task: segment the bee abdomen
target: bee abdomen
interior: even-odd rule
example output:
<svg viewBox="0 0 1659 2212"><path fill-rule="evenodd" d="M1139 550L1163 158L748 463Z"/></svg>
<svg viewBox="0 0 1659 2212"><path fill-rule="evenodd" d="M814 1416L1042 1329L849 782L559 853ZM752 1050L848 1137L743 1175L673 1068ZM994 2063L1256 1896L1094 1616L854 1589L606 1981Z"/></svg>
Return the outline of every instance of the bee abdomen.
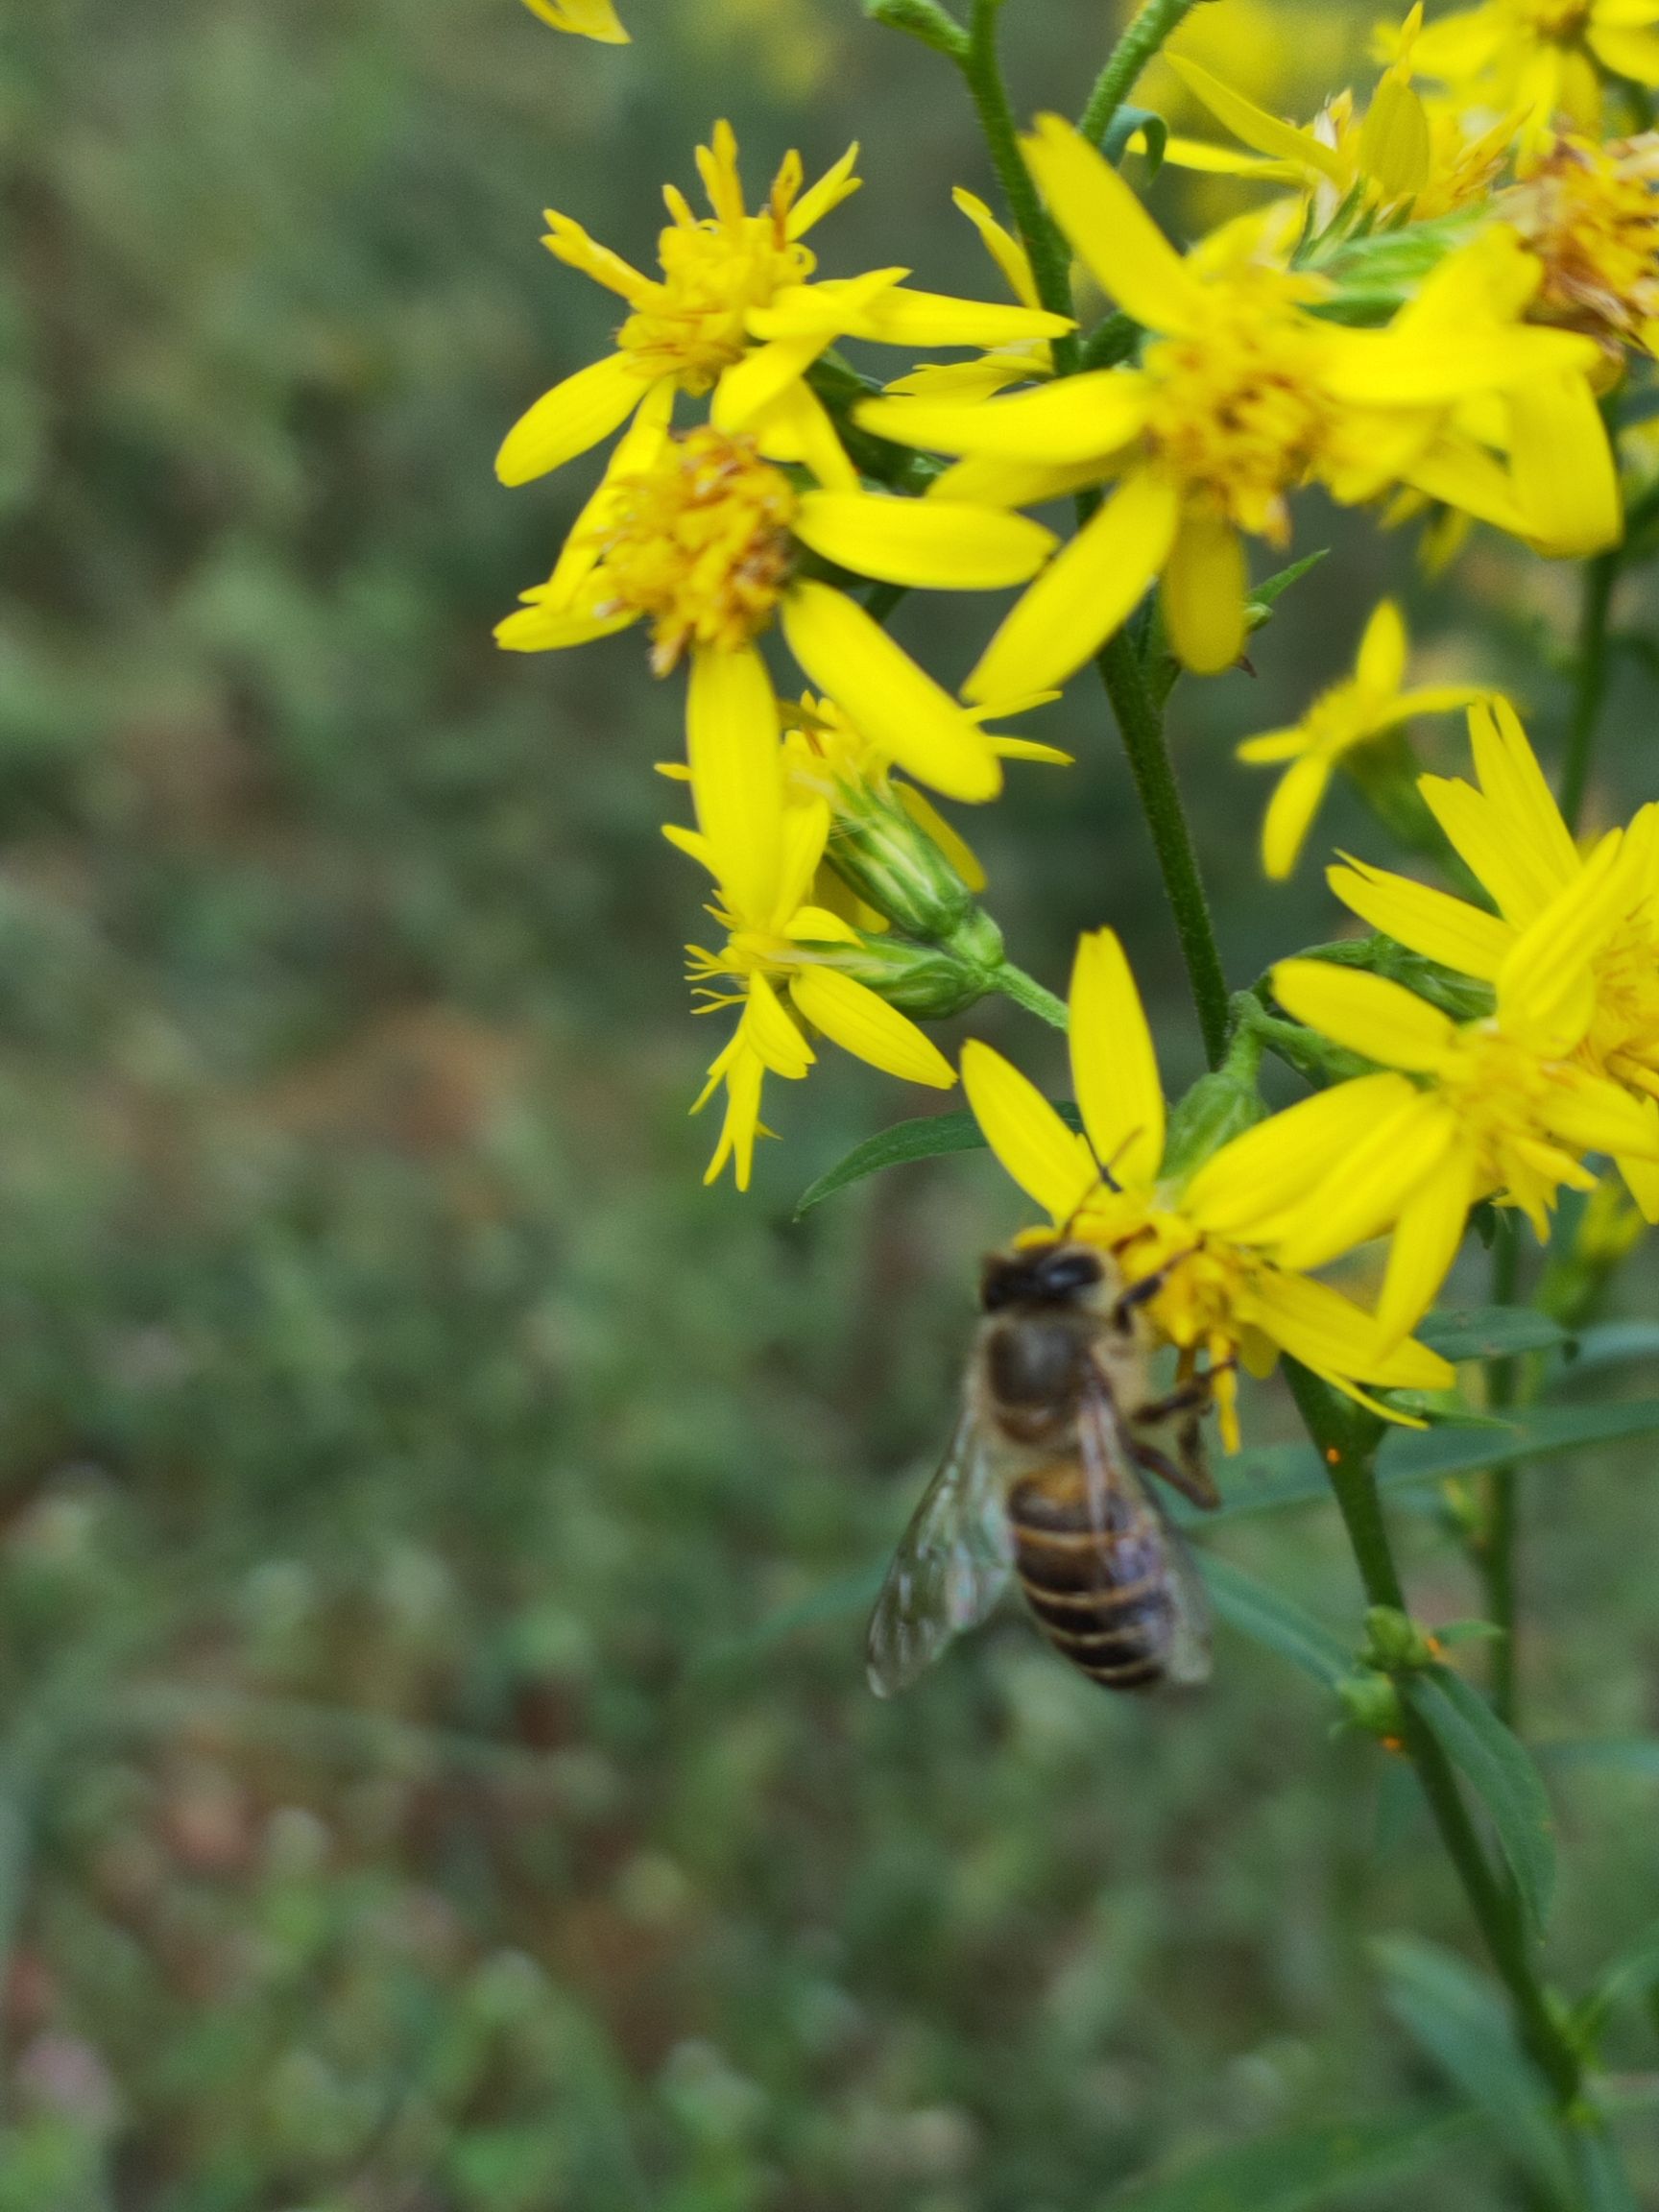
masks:
<svg viewBox="0 0 1659 2212"><path fill-rule="evenodd" d="M1055 1650L1096 1682L1124 1691L1152 1686L1163 1679L1175 1623L1162 1546L1154 1527L1137 1515L1124 1515L1118 1528L1095 1527L1080 1485L1066 1480L1063 1472L1056 1479L1029 1478L1008 1499L1017 1573L1024 1598L1041 1630Z"/></svg>

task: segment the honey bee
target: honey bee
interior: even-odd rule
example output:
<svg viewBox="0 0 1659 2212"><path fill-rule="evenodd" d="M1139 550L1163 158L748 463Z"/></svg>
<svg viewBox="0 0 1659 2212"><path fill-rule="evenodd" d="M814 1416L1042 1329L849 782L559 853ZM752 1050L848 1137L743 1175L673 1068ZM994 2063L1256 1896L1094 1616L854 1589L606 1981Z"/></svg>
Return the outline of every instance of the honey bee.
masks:
<svg viewBox="0 0 1659 2212"><path fill-rule="evenodd" d="M882 1697L906 1688L958 1633L984 1621L1013 1573L1040 1630L1054 1649L1100 1685L1122 1692L1204 1681L1211 1667L1207 1606L1191 1557L1144 1478L1154 1475L1204 1509L1220 1504L1205 1460L1199 1423L1211 1401L1211 1375L1191 1374L1162 1397L1153 1395L1143 1306L1162 1277L1126 1287L1110 1255L1066 1238L992 1256L982 1269L981 1320L965 1380L963 1410L953 1438L895 1555L870 1623L867 1649L870 1685Z"/></svg>

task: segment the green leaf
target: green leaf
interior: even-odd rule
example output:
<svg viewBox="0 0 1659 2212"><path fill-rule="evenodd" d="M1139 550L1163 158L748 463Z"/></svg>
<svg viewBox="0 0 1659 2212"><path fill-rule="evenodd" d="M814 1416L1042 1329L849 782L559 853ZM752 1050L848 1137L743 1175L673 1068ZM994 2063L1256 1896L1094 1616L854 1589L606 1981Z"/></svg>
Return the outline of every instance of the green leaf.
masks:
<svg viewBox="0 0 1659 2212"><path fill-rule="evenodd" d="M1589 1994L1575 2010L1575 2026L1588 2042L1597 2042L1609 2015L1619 2005L1632 1998L1641 1999L1659 1984L1659 1924L1654 1924L1606 1966Z"/></svg>
<svg viewBox="0 0 1659 2212"><path fill-rule="evenodd" d="M1570 1364L1567 1380L1608 1366L1659 1357L1659 1321L1625 1320L1603 1323L1580 1332L1572 1339L1567 1354Z"/></svg>
<svg viewBox="0 0 1659 2212"><path fill-rule="evenodd" d="M1425 1433L1397 1431L1385 1440L1380 1457L1379 1481L1389 1490L1407 1490L1462 1475L1659 1431L1659 1398L1583 1407L1548 1406L1517 1417L1503 1434L1487 1430L1448 1429ZM1286 1445L1242 1452L1223 1471L1229 1493L1220 1512L1205 1516L1208 1523L1330 1499L1329 1484L1317 1453L1308 1446Z"/></svg>
<svg viewBox="0 0 1659 2212"><path fill-rule="evenodd" d="M1516 2040L1505 2008L1494 1988L1456 1956L1413 1936L1380 1938L1373 1947L1386 1981L1389 2008L1408 2034L1490 2120L1509 2155L1544 2189L1551 2203L1568 2212L1575 2198L1571 2160L1552 2113L1546 2083Z"/></svg>
<svg viewBox="0 0 1659 2212"><path fill-rule="evenodd" d="M1132 2185L1107 2199L1102 2212L1324 2212L1347 2193L1420 2168L1468 2140L1474 2124L1471 2114L1456 2112L1427 2116L1419 2114L1287 2131L1206 2156L1167 2176Z"/></svg>
<svg viewBox="0 0 1659 2212"><path fill-rule="evenodd" d="M805 1190L795 1210L797 1219L839 1190L888 1167L946 1154L987 1149L986 1142L971 1111L962 1110L902 1121L861 1142ZM1081 1130L1081 1117L1070 1101L1056 1101L1056 1110L1071 1128Z"/></svg>
<svg viewBox="0 0 1659 2212"><path fill-rule="evenodd" d="M1246 630L1252 634L1272 619L1278 601L1288 589L1327 556L1328 548L1320 548L1251 588L1246 606Z"/></svg>
<svg viewBox="0 0 1659 2212"><path fill-rule="evenodd" d="M1156 176L1164 161L1168 136L1167 125L1160 113L1125 105L1118 108L1101 142L1101 151L1113 167L1119 167L1129 148L1129 142L1138 132L1143 132L1148 182Z"/></svg>
<svg viewBox="0 0 1659 2212"><path fill-rule="evenodd" d="M1645 1776L1659 1777L1659 1739L1648 1737L1552 1742L1537 1745L1537 1756L1553 1766L1601 1766Z"/></svg>
<svg viewBox="0 0 1659 2212"><path fill-rule="evenodd" d="M1416 1332L1421 1341L1452 1361L1497 1359L1557 1346L1567 1340L1568 1332L1547 1316L1528 1308L1490 1307L1466 1310L1437 1311L1427 1316Z"/></svg>
<svg viewBox="0 0 1659 2212"><path fill-rule="evenodd" d="M1230 1562L1209 1554L1200 1554L1198 1562L1217 1615L1236 1630L1290 1661L1329 1689L1342 1680L1353 1671L1353 1653L1322 1623L1286 1598Z"/></svg>
<svg viewBox="0 0 1659 2212"><path fill-rule="evenodd" d="M1554 1819L1541 1775L1528 1751L1469 1683L1450 1669L1435 1666L1407 1678L1402 1686L1409 1701L1486 1809L1510 1869L1527 1927L1534 1937L1541 1937L1548 1920L1555 1878Z"/></svg>

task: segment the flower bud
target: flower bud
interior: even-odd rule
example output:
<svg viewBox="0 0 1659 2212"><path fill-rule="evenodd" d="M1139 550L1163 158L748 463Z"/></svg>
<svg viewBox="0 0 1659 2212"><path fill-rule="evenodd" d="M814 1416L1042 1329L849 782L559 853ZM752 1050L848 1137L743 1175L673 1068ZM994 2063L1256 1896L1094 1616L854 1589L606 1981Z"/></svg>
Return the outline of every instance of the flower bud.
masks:
<svg viewBox="0 0 1659 2212"><path fill-rule="evenodd" d="M907 934L927 943L948 939L974 907L974 892L941 846L887 793L870 785L836 781L828 855L834 870L861 900Z"/></svg>
<svg viewBox="0 0 1659 2212"><path fill-rule="evenodd" d="M1239 1021L1222 1067L1197 1079L1175 1105L1169 1118L1164 1155L1163 1173L1173 1182L1184 1182L1214 1153L1263 1118L1267 1110L1256 1088L1263 1044L1248 1021L1249 1006L1240 1005L1242 996L1234 1003Z"/></svg>
<svg viewBox="0 0 1659 2212"><path fill-rule="evenodd" d="M878 994L900 1011L919 1020L946 1019L971 1007L991 989L1001 963L1001 939L994 925L983 915L975 917L985 929L967 928L950 945L920 945L896 935L801 948L823 965L835 968ZM995 958L985 959L986 928L995 942Z"/></svg>
<svg viewBox="0 0 1659 2212"><path fill-rule="evenodd" d="M1384 1674L1366 1670L1349 1675L1335 1685L1335 1693L1348 1726L1384 1741L1397 1740L1403 1726L1403 1711L1396 1685Z"/></svg>
<svg viewBox="0 0 1659 2212"><path fill-rule="evenodd" d="M1432 1664L1438 1654L1431 1638L1405 1613L1394 1607L1373 1606L1366 1613L1366 1637L1359 1653L1361 1664L1389 1675L1418 1671Z"/></svg>

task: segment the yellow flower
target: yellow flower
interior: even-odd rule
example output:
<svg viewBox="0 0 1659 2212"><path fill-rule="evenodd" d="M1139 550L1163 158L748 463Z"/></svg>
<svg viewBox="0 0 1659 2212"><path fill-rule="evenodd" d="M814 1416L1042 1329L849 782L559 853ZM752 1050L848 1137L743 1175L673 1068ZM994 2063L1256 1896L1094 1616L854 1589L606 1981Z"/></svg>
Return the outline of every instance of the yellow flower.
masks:
<svg viewBox="0 0 1659 2212"><path fill-rule="evenodd" d="M1328 878L1337 897L1370 925L1414 951L1503 990L1504 977L1554 936L1562 902L1582 896L1587 878L1608 866L1608 840L1587 857L1578 853L1512 708L1502 699L1472 709L1469 717L1479 788L1459 779L1421 778L1418 785L1453 847L1499 909L1495 914L1413 880L1354 862L1332 870ZM1659 805L1648 804L1614 844L1618 864L1604 892L1612 919L1589 955L1576 1060L1586 1069L1622 1086L1639 1102L1650 1137L1659 1124ZM1649 1143L1613 1151L1648 1221L1659 1220L1659 1180Z"/></svg>
<svg viewBox="0 0 1659 2212"><path fill-rule="evenodd" d="M1573 1058L1588 1014L1584 980L1590 954L1607 929L1612 854L1546 911L1544 928L1521 941L1500 976L1496 1016L1462 1025L1402 986L1368 973L1317 960L1289 960L1272 971L1274 995L1291 1015L1334 1042L1394 1070L1337 1089L1367 1092L1368 1114L1343 1157L1329 1172L1309 1174L1298 1201L1271 1226L1286 1264L1314 1266L1392 1227L1394 1234L1376 1320L1382 1348L1400 1341L1430 1308L1455 1256L1470 1207L1487 1195L1525 1212L1541 1242L1547 1238L1554 1198L1562 1186L1589 1191L1597 1180L1579 1160L1586 1150L1640 1154L1659 1163L1659 1128L1624 1092ZM1289 1110L1283 1118L1293 1130L1298 1115L1317 1130L1326 1094Z"/></svg>
<svg viewBox="0 0 1659 2212"><path fill-rule="evenodd" d="M1538 317L1584 330L1618 354L1629 344L1659 354L1659 134L1648 134L1599 144L1571 135L1551 139L1527 165L1523 180L1501 196L1497 207L1542 264L1545 276L1533 311Z"/></svg>
<svg viewBox="0 0 1659 2212"><path fill-rule="evenodd" d="M541 20L557 30L588 37L599 42L617 44L630 42L629 35L617 17L611 0L524 0L524 4Z"/></svg>
<svg viewBox="0 0 1659 2212"><path fill-rule="evenodd" d="M1105 928L1081 940L1071 979L1070 1046L1073 1082L1086 1134L1075 1134L1031 1083L990 1046L973 1040L962 1050L962 1075L970 1104L992 1149L1014 1181L1067 1233L1110 1250L1129 1286L1158 1280L1142 1310L1159 1334L1179 1349L1184 1377L1203 1354L1214 1376L1227 1447L1238 1446L1235 1362L1265 1374L1285 1351L1349 1395L1370 1404L1360 1386L1447 1387L1453 1371L1436 1356L1412 1341L1378 1358L1373 1320L1334 1289L1280 1265L1256 1230L1349 1134L1349 1122L1327 1107L1328 1136L1286 1151L1271 1120L1222 1146L1193 1172L1166 1170L1166 1114L1153 1041L1117 935Z"/></svg>
<svg viewBox="0 0 1659 2212"><path fill-rule="evenodd" d="M1462 106L1425 100L1411 83L1413 48L1421 28L1421 4L1401 27L1395 56L1359 116L1351 91L1333 98L1310 127L1281 121L1200 64L1169 50L1163 57L1193 96L1253 154L1244 157L1187 141L1171 141L1166 158L1177 165L1294 182L1317 200L1322 224L1365 209L1372 215L1408 213L1416 222L1437 217L1485 196L1515 137L1516 123L1508 118L1471 132Z"/></svg>
<svg viewBox="0 0 1659 2212"><path fill-rule="evenodd" d="M1396 603L1385 599L1374 611L1360 642L1354 675L1320 694L1297 726L1254 736L1238 747L1238 758L1256 764L1288 763L1270 803L1263 824L1263 867L1270 878L1285 880L1291 874L1315 813L1341 757L1414 716L1466 707L1482 695L1479 687L1441 685L1403 690L1408 639Z"/></svg>
<svg viewBox="0 0 1659 2212"><path fill-rule="evenodd" d="M907 289L903 268L888 268L850 280L812 281L816 258L803 240L820 220L858 187L855 145L804 195L799 154L786 155L760 213L747 212L732 129L721 121L696 159L713 214L699 220L676 187L664 188L671 220L659 238L660 278L647 277L564 215L546 210L548 250L622 298L629 308L613 352L566 378L538 400L510 431L496 459L497 474L506 485L520 485L560 466L610 437L649 397L715 392L714 419L731 431L791 419L800 437L823 441L829 421L802 379L822 351L842 335L904 346L988 346L1055 335L1070 326L1064 319L1030 309L969 301Z"/></svg>
<svg viewBox="0 0 1659 2212"><path fill-rule="evenodd" d="M606 476L573 529L548 582L523 594L525 605L496 627L497 641L509 650L537 651L575 646L643 620L652 626L652 666L661 675L688 655L694 676L707 660L740 656L752 661L772 695L754 639L777 618L805 675L889 758L947 796L973 803L996 797L1002 778L997 752L968 710L941 689L847 593L796 572L801 547L857 573L903 585L961 589L994 589L1029 578L1053 545L1052 535L1026 517L990 507L902 498L863 492L837 445L811 456L821 474L833 472L833 488L799 487L747 437L707 425L677 437L666 431L666 391L643 409L619 445ZM768 730L776 741L777 707L768 705Z"/></svg>
<svg viewBox="0 0 1659 2212"><path fill-rule="evenodd" d="M1587 379L1597 353L1574 333L1516 326L1539 272L1509 232L1493 229L1442 261L1386 329L1343 328L1310 312L1330 291L1320 278L1265 264L1256 256L1261 223L1230 224L1184 260L1173 252L1127 184L1069 125L1042 117L1026 154L1061 228L1098 280L1150 334L1139 365L1064 377L1040 390L966 405L911 397L873 399L856 412L863 425L902 442L971 457L933 487L935 500L969 495L1023 504L1089 484L1115 483L1111 495L1015 606L964 687L973 698L1057 685L1088 660L1159 577L1173 646L1190 669L1214 674L1235 661L1244 640L1247 573L1241 531L1283 544L1288 534L1288 494L1314 480L1349 504L1407 483L1560 552L1611 542L1619 529L1618 490L1607 441ZM1479 425L1463 419L1479 401Z"/></svg>
<svg viewBox="0 0 1659 2212"><path fill-rule="evenodd" d="M1593 135L1599 128L1601 101L1599 73L1659 86L1659 0L1486 0L1473 10L1442 17L1423 32L1416 44L1414 61L1420 72L1444 82L1472 106L1483 102L1525 112L1546 129L1557 113L1565 113L1575 128Z"/></svg>
<svg viewBox="0 0 1659 2212"><path fill-rule="evenodd" d="M705 1180L714 1181L730 1159L740 1190L750 1184L765 1074L801 1079L816 1059L808 1032L819 1031L844 1049L902 1080L947 1089L956 1080L950 1064L909 1018L832 964L835 946L859 943L857 932L838 915L809 901L830 830L830 809L823 800L788 803L775 703L757 656L709 655L693 664L688 719L690 781L698 825L695 832L667 825L664 835L706 866L717 886L711 914L727 935L719 950L688 946L689 972L705 1013L739 1006L738 1025L710 1067L709 1081L691 1110L698 1113L723 1084L727 1104L721 1134Z"/></svg>

